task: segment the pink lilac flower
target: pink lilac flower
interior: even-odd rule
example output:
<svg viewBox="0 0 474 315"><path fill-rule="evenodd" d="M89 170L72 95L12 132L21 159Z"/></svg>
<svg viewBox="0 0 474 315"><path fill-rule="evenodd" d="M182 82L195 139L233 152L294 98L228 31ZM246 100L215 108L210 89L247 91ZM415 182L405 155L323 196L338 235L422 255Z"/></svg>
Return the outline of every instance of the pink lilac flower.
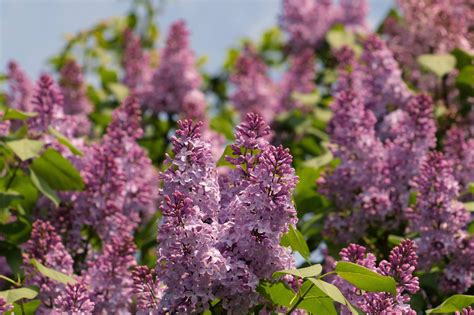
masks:
<svg viewBox="0 0 474 315"><path fill-rule="evenodd" d="M235 68L230 78L230 82L236 87L230 98L233 104L240 114L243 119L247 113L255 112L262 116L267 124L272 121L278 106L277 89L267 73L267 67L260 58L254 48L248 44L236 61Z"/></svg>
<svg viewBox="0 0 474 315"><path fill-rule="evenodd" d="M375 256L367 252L365 247L355 244L351 244L339 252L343 262L347 261L358 264L383 275L390 276L396 281L397 291L396 298L388 293L381 293L363 292L341 278L337 276L333 279L332 283L339 287L346 298L354 305L361 309L364 313L371 314L405 314L414 315L417 313L409 306L410 298L410 294L414 294L419 291L419 280L413 274L417 266L417 260L416 247L413 241L409 240L404 240L390 252L389 260L382 260L376 267L376 260ZM349 310L345 307L342 307L341 314L350 314Z"/></svg>
<svg viewBox="0 0 474 315"><path fill-rule="evenodd" d="M474 310L471 306L467 306L469 307L464 308L460 311L456 311L455 314L456 315L474 315Z"/></svg>
<svg viewBox="0 0 474 315"><path fill-rule="evenodd" d="M280 93L280 97L279 106L280 110L289 110L297 108L304 108L305 105L298 101L294 97L294 93L307 94L313 92L315 88L315 84L314 81L316 76L315 69L315 61L313 52L308 49L291 57L289 69L285 73L279 87Z"/></svg>
<svg viewBox="0 0 474 315"><path fill-rule="evenodd" d="M147 93L150 93L150 83L152 75L153 75L149 56L142 47L140 37L134 33L132 29L126 29L124 32L124 50L122 58L122 63L124 71L123 83L129 88L130 94L143 100Z"/></svg>
<svg viewBox="0 0 474 315"><path fill-rule="evenodd" d="M59 295L63 288L62 285L40 274L30 262L31 259L35 259L42 264L47 267L66 274L72 274L73 270L73 260L62 243L60 237L50 223L46 221L37 220L33 224L30 240L24 245L23 262L23 270L25 274L25 285L35 285L41 288L38 297L43 303L41 308L52 308L53 300Z"/></svg>
<svg viewBox="0 0 474 315"><path fill-rule="evenodd" d="M10 61L8 65L8 70L7 74L8 78L9 91L7 95L7 101L9 106L19 110L28 112L32 110L31 105L31 99L34 91L33 84L29 78L19 66L15 61Z"/></svg>
<svg viewBox="0 0 474 315"><path fill-rule="evenodd" d="M156 112L180 113L183 117L192 119L201 120L205 118L206 103L204 95L199 89L203 80L195 67L195 55L189 46L189 34L184 21L177 21L171 25L165 48L161 51L159 65L154 74L151 83L152 87L148 102L152 110Z"/></svg>
<svg viewBox="0 0 474 315"><path fill-rule="evenodd" d="M54 308L51 314L70 314L74 315L91 314L93 313L95 304L91 300L89 294L88 289L86 285L80 282L74 284L68 284L65 289L54 301Z"/></svg>
<svg viewBox="0 0 474 315"><path fill-rule="evenodd" d="M289 47L296 51L300 51L305 48L314 48L318 47L323 43L327 31L336 24L343 24L350 28L361 29L365 29L365 20L368 10L367 1L363 0L353 1L341 1L339 5L334 4L332 0L283 0L283 11L279 21L282 28L289 36Z"/></svg>
<svg viewBox="0 0 474 315"><path fill-rule="evenodd" d="M63 95L64 113L68 115L87 115L93 110L92 105L86 95L86 87L82 70L75 60L71 59L64 64L62 68L61 67L59 84L61 92Z"/></svg>
<svg viewBox="0 0 474 315"><path fill-rule="evenodd" d="M136 297L137 301L137 308L139 311L150 312L158 310L162 295L163 290L160 286L160 282L158 278L157 272L155 269L151 269L146 266L138 266L132 270L133 289L133 293Z"/></svg>
<svg viewBox="0 0 474 315"><path fill-rule="evenodd" d="M83 274L84 282L89 288L91 301L95 304L94 312L99 313L103 312L114 313L126 312L132 300L132 296L133 284L131 270L136 264L134 256L136 249L132 236L128 235L119 235L111 238L108 242L103 245L102 253L93 259L88 261L88 267Z"/></svg>
<svg viewBox="0 0 474 315"><path fill-rule="evenodd" d="M6 300L2 297L0 297L0 313L8 312L9 311L13 310L13 305L6 302Z"/></svg>
<svg viewBox="0 0 474 315"><path fill-rule="evenodd" d="M469 137L469 133L467 131L457 127L452 127L447 133L443 143L444 145L445 156L453 162L454 170L454 175L456 179L461 184L462 189L466 189L469 184L470 183L474 182L474 137Z"/></svg>

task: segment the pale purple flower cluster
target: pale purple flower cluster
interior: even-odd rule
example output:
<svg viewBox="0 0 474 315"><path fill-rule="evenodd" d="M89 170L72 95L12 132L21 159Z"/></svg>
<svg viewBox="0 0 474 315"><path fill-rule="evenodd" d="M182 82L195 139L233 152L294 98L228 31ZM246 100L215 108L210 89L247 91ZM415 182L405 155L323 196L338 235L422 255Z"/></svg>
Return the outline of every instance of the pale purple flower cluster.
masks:
<svg viewBox="0 0 474 315"><path fill-rule="evenodd" d="M436 127L432 112L433 106L431 99L424 95L412 96L401 79L399 70L390 54L379 39L374 36L370 36L365 42L365 49L359 62L347 47L337 54L342 62L340 68L340 77L335 86L336 99L332 106L334 114L328 127L331 138L331 150L342 163L330 174L326 174L319 180L320 191L334 202L337 211L328 218L326 225L326 234L334 237L336 241L347 242L360 237L372 225L382 221L387 230L398 227L403 217L403 212L407 205L410 189L409 181L417 173L425 155L435 144Z"/></svg>
<svg viewBox="0 0 474 315"><path fill-rule="evenodd" d="M304 104L295 99L294 93L305 94L312 93L315 89L315 85L314 81L316 76L314 53L309 49L307 49L298 54L291 56L289 63L289 67L287 71L284 75L279 85L280 101L279 110L290 110L296 108L300 108L304 109Z"/></svg>
<svg viewBox="0 0 474 315"><path fill-rule="evenodd" d="M235 86L235 90L230 97L230 99L235 107L240 112L243 121L246 114L253 112L260 114L268 124L272 121L278 106L277 90L275 85L267 74L268 69L258 54L252 46L246 45L235 63L235 68L230 77L230 82Z"/></svg>
<svg viewBox="0 0 474 315"><path fill-rule="evenodd" d="M248 114L245 122L238 126L236 132L236 141L233 146L234 156L227 159L236 167L218 178L216 166L207 143L202 140L200 129L201 124L193 125L190 120L180 122L177 137L173 138L173 158L168 157L169 168L163 173L163 185L164 202L161 208L164 218L159 230L158 240L159 244L157 270L160 280L165 287L159 309L174 312L192 312L205 310L213 300L220 298L224 308L235 313L246 311L260 300L255 290L260 279L270 279L273 272L295 266L290 251L280 246L279 241L283 233L287 231L290 224L296 223L296 212L291 200L291 195L297 180L291 165L292 159L287 150L270 145L265 138L270 130L261 117L255 114Z"/></svg>
<svg viewBox="0 0 474 315"><path fill-rule="evenodd" d="M338 5L334 4L332 0L283 0L283 12L280 18L280 24L283 29L289 36L289 47L294 50L299 51L305 48L314 48L319 46L323 43L326 34L335 24L342 24L349 28L358 29L365 29L367 25L365 21L368 9L367 0L342 0Z"/></svg>
<svg viewBox="0 0 474 315"><path fill-rule="evenodd" d="M458 127L452 127L447 133L443 143L445 156L453 162L454 171L454 175L456 179L460 184L463 190L467 188L469 184L474 182L474 137L469 135L469 131Z"/></svg>
<svg viewBox="0 0 474 315"><path fill-rule="evenodd" d="M79 282L75 284L68 284L65 288L63 292L54 300L54 308L51 313L59 315L61 314L82 315L91 314L93 313L95 304L91 301L86 284Z"/></svg>
<svg viewBox="0 0 474 315"><path fill-rule="evenodd" d="M365 313L370 314L401 314L414 315L417 313L409 306L410 298L410 294L414 294L420 290L418 277L413 275L417 265L418 259L416 252L416 246L412 240L403 240L401 244L392 249L389 256L389 260L382 260L377 267L375 256L367 252L366 248L360 245L352 244L340 251L341 260L358 264L374 271L382 275L394 277L397 287L397 294L395 297L388 293L382 293L362 292L358 289L341 278L336 276L332 282L341 289L342 292L349 302L358 307ZM345 307L342 307L341 314L350 314L349 310Z"/></svg>
<svg viewBox="0 0 474 315"><path fill-rule="evenodd" d="M6 302L6 300L2 297L0 297L0 312L2 315L5 311L6 312L13 310L13 305Z"/></svg>
<svg viewBox="0 0 474 315"><path fill-rule="evenodd" d="M146 266L137 266L132 270L133 290L133 294L135 295L137 302L137 310L145 312L151 312L158 309L160 301L162 297L162 292L156 269L151 269Z"/></svg>
<svg viewBox="0 0 474 315"><path fill-rule="evenodd" d="M406 214L409 220L409 230L420 233L418 253L420 257L420 265L426 269L439 262L449 262L444 271L442 286L446 291L463 292L469 288L473 282L474 268L474 240L465 230L466 226L470 219L469 213L461 202L456 200L459 193L459 186L453 174L452 163L439 152L434 152L429 154L425 162L421 167L419 175L413 179L412 185L418 196L415 205L407 209Z"/></svg>
<svg viewBox="0 0 474 315"><path fill-rule="evenodd" d="M172 24L167 38L166 45L160 53L160 60L159 65L153 75L151 83L151 91L147 98L146 103L154 112L159 112L178 113L185 117L200 120L205 119L206 103L205 96L199 89L203 80L195 67L195 56L189 46L189 34L184 21L178 21Z"/></svg>
<svg viewBox="0 0 474 315"><path fill-rule="evenodd" d="M122 58L122 64L124 71L123 83L129 88L130 94L142 100L150 91L150 82L153 74L153 70L150 64L150 57L141 45L140 37L134 33L132 29L126 29L124 32L124 50Z"/></svg>
<svg viewBox="0 0 474 315"><path fill-rule="evenodd" d="M419 88L428 91L435 91L439 82L432 74L424 74L417 62L417 56L424 54L448 53L455 48L460 48L472 52L474 39L471 31L474 24L474 10L472 4L469 0L439 0L435 1L423 0L398 0L397 3L403 17L399 22L395 17L391 17L386 20L384 26L384 32L388 37L388 46L394 53L395 57L404 68L406 77Z"/></svg>
<svg viewBox="0 0 474 315"><path fill-rule="evenodd" d="M60 88L64 101L64 105L63 109L65 114L70 115L87 115L93 110L93 106L86 96L86 87L82 70L75 60L69 59L61 69L59 82Z"/></svg>
<svg viewBox="0 0 474 315"><path fill-rule="evenodd" d="M7 101L10 107L27 112L31 111L31 98L33 94L34 90L32 82L15 61L10 61L8 65L8 70L7 74L8 78L9 91L7 97Z"/></svg>
<svg viewBox="0 0 474 315"><path fill-rule="evenodd" d="M47 221L36 220L33 224L30 240L24 245L23 260L23 270L25 274L25 285L37 285L40 289L39 297L43 302L42 308L47 307L51 308L53 301L64 288L64 286L55 282L39 273L29 260L35 259L42 264L47 267L69 275L73 273L73 260L62 243L60 237L56 232L53 226Z"/></svg>

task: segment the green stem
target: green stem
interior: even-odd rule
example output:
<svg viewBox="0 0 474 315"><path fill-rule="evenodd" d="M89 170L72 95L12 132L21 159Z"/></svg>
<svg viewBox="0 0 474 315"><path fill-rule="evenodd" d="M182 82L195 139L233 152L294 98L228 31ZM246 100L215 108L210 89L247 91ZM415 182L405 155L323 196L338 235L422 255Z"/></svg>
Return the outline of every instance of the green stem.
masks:
<svg viewBox="0 0 474 315"><path fill-rule="evenodd" d="M1 275L0 274L0 279L2 279L11 283L16 286L20 286L21 284L5 276Z"/></svg>
<svg viewBox="0 0 474 315"><path fill-rule="evenodd" d="M287 315L291 315L291 314L304 299L305 296L307 295L314 285L315 284L311 284L309 288L302 294L298 300L293 306L287 313Z"/></svg>

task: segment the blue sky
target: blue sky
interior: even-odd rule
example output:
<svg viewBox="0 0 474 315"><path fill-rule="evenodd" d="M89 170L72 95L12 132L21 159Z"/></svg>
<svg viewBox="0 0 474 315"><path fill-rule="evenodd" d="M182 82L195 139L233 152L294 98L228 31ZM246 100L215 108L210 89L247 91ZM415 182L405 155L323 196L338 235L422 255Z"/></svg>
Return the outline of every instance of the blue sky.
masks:
<svg viewBox="0 0 474 315"><path fill-rule="evenodd" d="M4 69L9 59L16 59L28 73L35 77L42 71L48 70L46 60L52 55L58 52L64 44L64 34L74 33L81 29L86 28L105 18L124 14L128 10L130 1L124 0L0 0L0 69ZM170 23L178 18L182 18L186 20L192 33L191 42L198 55L208 55L207 69L213 71L224 61L226 49L237 43L242 36L257 38L262 31L276 24L280 8L280 0L168 0L164 10L158 18L158 23L162 31L167 29ZM369 0L370 6L369 22L372 26L376 26L393 4L393 0Z"/></svg>

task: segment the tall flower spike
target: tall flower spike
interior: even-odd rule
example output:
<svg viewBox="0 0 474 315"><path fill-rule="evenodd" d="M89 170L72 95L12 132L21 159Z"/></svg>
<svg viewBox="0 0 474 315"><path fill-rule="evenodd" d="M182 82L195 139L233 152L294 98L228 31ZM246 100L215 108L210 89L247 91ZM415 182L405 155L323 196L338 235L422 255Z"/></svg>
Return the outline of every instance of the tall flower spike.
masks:
<svg viewBox="0 0 474 315"><path fill-rule="evenodd" d="M236 62L234 71L231 75L230 80L235 86L235 91L230 97L233 104L240 113L242 118L248 113L253 112L257 113L262 116L266 123L270 123L273 119L278 103L276 87L267 74L267 68L254 49L254 48L247 44Z"/></svg>
<svg viewBox="0 0 474 315"><path fill-rule="evenodd" d="M61 77L60 78L59 83L64 99L64 113L70 115L88 115L92 110L92 105L86 95L86 87L82 70L75 60L71 59L65 63L60 72Z"/></svg>
<svg viewBox="0 0 474 315"><path fill-rule="evenodd" d="M279 109L283 111L286 110L290 110L296 108L304 108L305 105L295 99L294 95L295 93L306 94L313 92L315 88L314 80L316 76L315 69L315 61L313 52L309 49L291 57L289 69L284 75L280 85L280 100Z"/></svg>
<svg viewBox="0 0 474 315"><path fill-rule="evenodd" d="M34 91L33 84L28 77L18 65L15 61L10 61L8 65L8 74L7 72L8 79L9 91L7 97L7 101L9 106L13 108L28 112L32 110L32 106L31 101Z"/></svg>
<svg viewBox="0 0 474 315"><path fill-rule="evenodd" d="M156 311L159 309L159 305L163 291L160 287L160 283L157 277L157 273L155 269L151 269L146 266L138 266L132 270L133 289L133 293L136 297L137 301L137 306L138 310L148 312Z"/></svg>
<svg viewBox="0 0 474 315"><path fill-rule="evenodd" d="M40 287L39 299L43 302L41 308L53 308L51 304L54 299L61 291L63 286L40 274L30 262L31 259L35 259L45 266L66 274L72 274L73 270L73 260L62 244L61 239L56 232L50 223L46 221L37 220L33 224L30 240L24 245L23 262L23 268L26 278L25 283L28 285L35 285Z"/></svg>
<svg viewBox="0 0 474 315"><path fill-rule="evenodd" d="M152 109L156 112L180 113L186 118L201 120L205 118L206 103L204 95L199 89L202 83L202 79L199 73L195 68L195 56L189 46L189 34L184 21L177 21L171 25L165 48L161 51L159 66L153 76L152 83L152 91L149 96Z"/></svg>
<svg viewBox="0 0 474 315"><path fill-rule="evenodd" d="M454 172L456 179L460 182L462 189L466 189L469 184L470 183L474 182L474 137L469 137L468 132L460 128L454 127L448 131L444 140L444 150L446 157L452 161L454 165Z"/></svg>
<svg viewBox="0 0 474 315"><path fill-rule="evenodd" d="M127 311L131 302L133 285L132 276L130 269L136 265L134 256L136 249L132 236L124 234L116 237L112 237L103 247L102 253L94 260L88 262L88 268L83 275L84 281L90 288L92 302L95 303L94 312L99 313L105 312L114 313L119 313Z"/></svg>
<svg viewBox="0 0 474 315"><path fill-rule="evenodd" d="M67 314L78 315L91 314L93 313L95 304L91 300L88 291L87 286L80 282L74 284L68 284L65 289L54 301L54 308L51 314Z"/></svg>

